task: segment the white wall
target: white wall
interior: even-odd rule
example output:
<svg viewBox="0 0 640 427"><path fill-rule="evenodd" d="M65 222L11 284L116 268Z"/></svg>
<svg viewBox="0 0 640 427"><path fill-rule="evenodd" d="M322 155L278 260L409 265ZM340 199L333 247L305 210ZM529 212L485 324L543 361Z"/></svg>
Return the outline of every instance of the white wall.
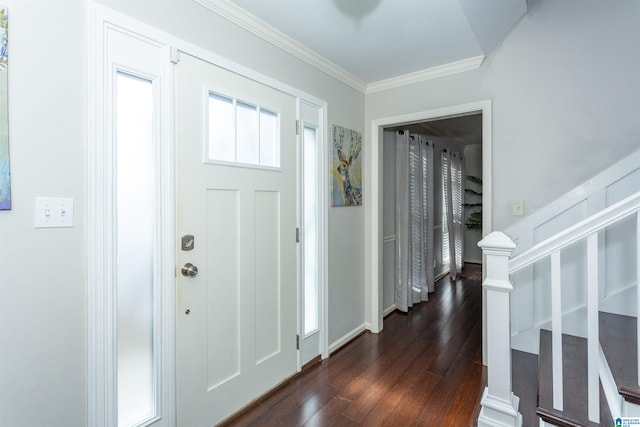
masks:
<svg viewBox="0 0 640 427"><path fill-rule="evenodd" d="M86 48L85 7L82 1L29 1L4 1L9 10L9 122L13 210L0 212L0 425L9 427L30 426L86 426L86 313L85 196L86 92ZM75 200L74 228L62 229L34 229L34 199L38 196L71 197Z"/></svg>
<svg viewBox="0 0 640 427"><path fill-rule="evenodd" d="M604 3L597 0L542 0L531 3L529 12L477 70L368 95L366 99L366 121L488 99L493 100L493 229L504 229L519 218L511 216L510 201L516 199L525 200L525 215L534 211L636 149L640 142L640 58L637 41L640 37L640 3L633 0L622 0Z"/></svg>

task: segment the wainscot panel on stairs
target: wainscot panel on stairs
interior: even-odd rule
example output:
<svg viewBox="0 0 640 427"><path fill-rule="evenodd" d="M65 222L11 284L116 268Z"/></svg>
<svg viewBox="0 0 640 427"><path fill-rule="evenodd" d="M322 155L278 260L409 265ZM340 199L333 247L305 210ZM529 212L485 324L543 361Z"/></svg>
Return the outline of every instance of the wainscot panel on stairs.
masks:
<svg viewBox="0 0 640 427"><path fill-rule="evenodd" d="M503 231L518 245L512 256L517 256L533 246L595 213L633 194L640 189L640 150L638 150L537 211L529 214ZM626 298L630 291L635 291L635 270L626 266L634 262L633 217L601 232L599 236L599 287L601 303L616 307L614 312L635 316L635 307L630 304L631 298ZM512 311L513 348L524 351L537 352L537 329L550 319L547 301L549 290L546 266L542 263L522 270L510 277L513 285L512 303L519 308ZM581 245L575 245L563 252L563 272L565 284L570 289L579 289L585 273L585 262ZM580 292L568 294L563 304L565 312L576 309L583 303ZM578 323L570 332L584 336ZM572 327L570 318L565 326Z"/></svg>

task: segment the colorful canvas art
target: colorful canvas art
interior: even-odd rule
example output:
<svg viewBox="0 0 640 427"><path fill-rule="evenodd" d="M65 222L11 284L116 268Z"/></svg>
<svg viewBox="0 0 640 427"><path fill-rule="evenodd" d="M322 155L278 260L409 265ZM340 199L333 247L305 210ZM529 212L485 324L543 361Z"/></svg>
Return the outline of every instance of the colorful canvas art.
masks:
<svg viewBox="0 0 640 427"><path fill-rule="evenodd" d="M362 146L362 133L336 125L332 125L332 137L333 143L331 169L331 185L332 207L351 206L362 206L362 163L360 154Z"/></svg>
<svg viewBox="0 0 640 427"><path fill-rule="evenodd" d="M8 80L7 76L8 64L8 37L7 33L8 23L8 17L6 8L0 6L0 105L0 210L6 210L11 209L11 190L9 156L8 108Z"/></svg>

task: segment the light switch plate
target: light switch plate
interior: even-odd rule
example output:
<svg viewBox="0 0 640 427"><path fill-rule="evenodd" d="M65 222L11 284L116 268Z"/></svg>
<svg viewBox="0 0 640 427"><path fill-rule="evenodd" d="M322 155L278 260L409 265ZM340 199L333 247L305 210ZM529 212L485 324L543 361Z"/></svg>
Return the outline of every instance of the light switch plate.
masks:
<svg viewBox="0 0 640 427"><path fill-rule="evenodd" d="M524 216L524 204L523 200L516 200L512 201L512 216Z"/></svg>
<svg viewBox="0 0 640 427"><path fill-rule="evenodd" d="M35 200L35 215L34 228L46 228L69 227L73 227L73 198L55 198L37 197Z"/></svg>

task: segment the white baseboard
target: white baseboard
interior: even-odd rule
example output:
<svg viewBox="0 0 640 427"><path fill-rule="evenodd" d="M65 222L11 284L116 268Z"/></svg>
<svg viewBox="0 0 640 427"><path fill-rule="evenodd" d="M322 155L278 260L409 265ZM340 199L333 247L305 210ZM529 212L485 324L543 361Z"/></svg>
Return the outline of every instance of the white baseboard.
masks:
<svg viewBox="0 0 640 427"><path fill-rule="evenodd" d="M599 301L599 310L609 313L635 317L637 313L636 283L632 283L611 293Z"/></svg>
<svg viewBox="0 0 640 427"><path fill-rule="evenodd" d="M439 274L434 278L434 282L436 282L444 277L449 274L449 269L447 269Z"/></svg>
<svg viewBox="0 0 640 427"><path fill-rule="evenodd" d="M329 345L329 354L333 353L333 352L342 347L350 341L368 329L366 323L363 323L346 334Z"/></svg>
<svg viewBox="0 0 640 427"><path fill-rule="evenodd" d="M383 317L385 317L392 312L396 310L396 304L392 304L391 306L385 309L384 309L383 313Z"/></svg>
<svg viewBox="0 0 640 427"><path fill-rule="evenodd" d="M466 263L475 264L482 264L482 260L480 259L465 259L464 261L465 265Z"/></svg>

